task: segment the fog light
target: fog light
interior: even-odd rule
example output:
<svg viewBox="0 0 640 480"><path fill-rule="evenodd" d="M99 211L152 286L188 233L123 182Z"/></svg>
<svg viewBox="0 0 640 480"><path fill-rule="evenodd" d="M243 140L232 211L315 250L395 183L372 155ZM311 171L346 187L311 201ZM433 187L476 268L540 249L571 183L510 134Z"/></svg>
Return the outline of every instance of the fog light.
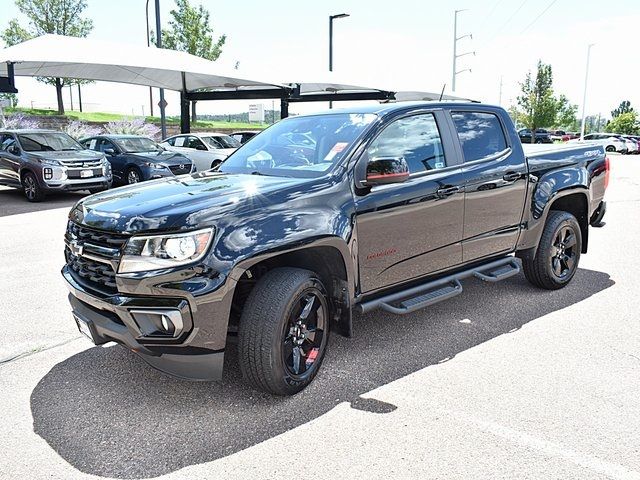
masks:
<svg viewBox="0 0 640 480"><path fill-rule="evenodd" d="M143 337L168 337L177 338L183 331L183 324L182 315L179 310L159 309L157 310L137 309L130 312Z"/></svg>
<svg viewBox="0 0 640 480"><path fill-rule="evenodd" d="M53 177L53 171L51 168L47 167L45 168L44 169L44 179L47 180L51 180Z"/></svg>

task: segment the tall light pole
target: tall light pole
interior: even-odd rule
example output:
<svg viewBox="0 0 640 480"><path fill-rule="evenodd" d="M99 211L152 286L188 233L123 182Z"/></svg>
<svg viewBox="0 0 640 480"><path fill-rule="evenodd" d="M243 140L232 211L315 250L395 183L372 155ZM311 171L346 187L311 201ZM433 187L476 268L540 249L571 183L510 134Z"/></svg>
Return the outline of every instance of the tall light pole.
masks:
<svg viewBox="0 0 640 480"><path fill-rule="evenodd" d="M147 46L150 47L150 39L149 16L149 0L146 0L146 32ZM149 86L149 90L150 112L150 116L153 116L153 95L152 88L153 87Z"/></svg>
<svg viewBox="0 0 640 480"><path fill-rule="evenodd" d="M457 55L457 42L462 39L468 37L472 39L472 34L468 34L457 37L457 16L459 12L467 11L467 9L463 9L459 10L454 10L454 30L453 45L452 80L452 92L455 92L456 88L456 75L467 71L471 72L471 69L465 69L458 71L456 70L457 66L457 58L467 55L474 55L475 57L475 52L466 52L462 54Z"/></svg>
<svg viewBox="0 0 640 480"><path fill-rule="evenodd" d="M590 54L591 48L596 44L589 44L588 46L585 76L583 98L582 107L581 130L580 139L583 141L585 132L585 117L586 103L587 91L589 68L590 58Z"/></svg>
<svg viewBox="0 0 640 480"><path fill-rule="evenodd" d="M167 138L166 123L165 108L166 104L164 96L164 88L159 89L160 102L159 102L161 122L161 131L162 139ZM159 0L155 0L156 20L156 27L157 47L162 48L160 13L160 4Z"/></svg>
<svg viewBox="0 0 640 480"><path fill-rule="evenodd" d="M332 72L333 70L333 23L334 19L343 18L349 17L351 15L344 13L340 14L334 15L329 15L329 71ZM329 108L332 108L332 103L330 100L329 104Z"/></svg>

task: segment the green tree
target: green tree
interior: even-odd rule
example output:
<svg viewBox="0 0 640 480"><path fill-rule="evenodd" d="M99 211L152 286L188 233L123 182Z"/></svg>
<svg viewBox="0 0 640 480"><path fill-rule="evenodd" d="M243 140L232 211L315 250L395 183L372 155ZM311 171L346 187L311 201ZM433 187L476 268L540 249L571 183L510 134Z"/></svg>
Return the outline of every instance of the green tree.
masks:
<svg viewBox="0 0 640 480"><path fill-rule="evenodd" d="M626 113L633 112L633 108L631 106L630 101L626 100L623 100L617 108L611 111L611 114L614 119L620 115Z"/></svg>
<svg viewBox="0 0 640 480"><path fill-rule="evenodd" d="M632 135L637 135L640 131L640 125L638 121L636 112L632 110L617 115L605 126L605 131L613 133Z"/></svg>
<svg viewBox="0 0 640 480"><path fill-rule="evenodd" d="M16 107L18 102L17 94L11 93L0 93L0 100L9 100L11 104L11 107Z"/></svg>
<svg viewBox="0 0 640 480"><path fill-rule="evenodd" d="M554 97L552 88L553 80L552 69L550 65L544 64L539 59L535 77L528 71L524 82L520 84L522 93L517 99L520 113L519 120L527 128L531 130L531 143L535 143L535 133L537 129L544 127L549 127L555 123L558 111L558 100Z"/></svg>
<svg viewBox="0 0 640 480"><path fill-rule="evenodd" d="M17 19L10 20L8 27L0 34L0 36L7 46L13 45L44 34L54 34L78 37L86 37L93 28L92 20L80 17L87 5L86 0L15 0L15 4L22 14L28 18L29 23L27 28L22 27ZM64 106L62 98L62 91L65 86L86 83L86 80L43 77L38 77L38 81L55 86L57 96L58 114L64 114Z"/></svg>
<svg viewBox="0 0 640 480"><path fill-rule="evenodd" d="M169 22L169 29L162 29L162 47L182 51L213 61L217 60L226 41L226 34L214 39L214 30L210 22L210 13L201 5L195 7L190 4L188 0L176 0L176 8L171 10L170 14L172 18ZM192 120L196 122L196 102L192 102Z"/></svg>
<svg viewBox="0 0 640 480"><path fill-rule="evenodd" d="M557 114L556 112L555 126L568 131L575 131L579 130L579 123L577 117L577 105L571 104L565 95L560 95L556 100Z"/></svg>

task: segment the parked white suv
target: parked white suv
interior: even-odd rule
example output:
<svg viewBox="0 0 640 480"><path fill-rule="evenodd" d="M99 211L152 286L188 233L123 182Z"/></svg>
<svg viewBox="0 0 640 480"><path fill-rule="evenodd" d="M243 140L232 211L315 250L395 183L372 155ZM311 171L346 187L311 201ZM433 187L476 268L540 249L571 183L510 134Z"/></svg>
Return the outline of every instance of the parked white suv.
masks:
<svg viewBox="0 0 640 480"><path fill-rule="evenodd" d="M188 157L194 164L197 171L201 171L208 170L217 166L223 161L241 145L239 141L232 137L223 133L192 133L188 134L181 134L170 137L164 140L160 145L168 150L179 152Z"/></svg>

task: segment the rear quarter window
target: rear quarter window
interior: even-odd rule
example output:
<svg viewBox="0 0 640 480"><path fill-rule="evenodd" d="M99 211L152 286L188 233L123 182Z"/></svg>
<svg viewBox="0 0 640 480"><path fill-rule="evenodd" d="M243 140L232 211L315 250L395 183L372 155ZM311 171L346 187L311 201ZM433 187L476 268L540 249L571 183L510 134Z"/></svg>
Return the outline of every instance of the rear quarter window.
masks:
<svg viewBox="0 0 640 480"><path fill-rule="evenodd" d="M452 112L452 117L462 148L465 162L479 160L490 157L507 149L507 144L505 136L500 120L495 114L483 112Z"/></svg>

